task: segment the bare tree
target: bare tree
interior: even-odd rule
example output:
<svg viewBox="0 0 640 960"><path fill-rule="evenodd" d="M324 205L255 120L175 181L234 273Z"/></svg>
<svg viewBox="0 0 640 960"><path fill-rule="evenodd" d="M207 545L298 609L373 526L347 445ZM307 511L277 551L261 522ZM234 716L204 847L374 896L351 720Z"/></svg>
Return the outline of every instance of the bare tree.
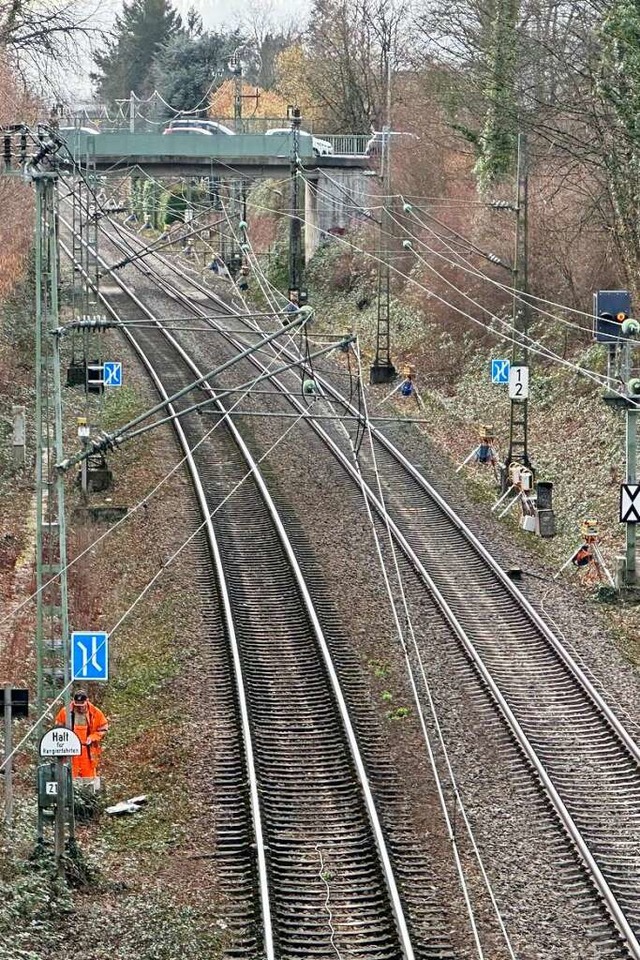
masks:
<svg viewBox="0 0 640 960"><path fill-rule="evenodd" d="M322 107L329 126L341 131L366 134L373 127L381 127L384 121L388 82L406 60L408 20L407 8L402 0L393 3L382 0L315 0L309 26L304 37L306 84L317 104Z"/></svg>
<svg viewBox="0 0 640 960"><path fill-rule="evenodd" d="M273 0L250 0L243 8L243 13L238 22L239 29L248 40L241 54L247 65L245 72L248 78L262 89L269 90L275 86L277 78L277 60L279 55L290 46L299 42L302 36L302 26L291 17L282 17L277 14Z"/></svg>
<svg viewBox="0 0 640 960"><path fill-rule="evenodd" d="M40 0L0 0L0 46L8 52L19 72L25 77L31 79L46 76L52 64L63 62L68 72L69 66L80 67L84 49L104 36L104 28L100 23L100 5L97 1L89 3L84 0L49 0L45 3Z"/></svg>

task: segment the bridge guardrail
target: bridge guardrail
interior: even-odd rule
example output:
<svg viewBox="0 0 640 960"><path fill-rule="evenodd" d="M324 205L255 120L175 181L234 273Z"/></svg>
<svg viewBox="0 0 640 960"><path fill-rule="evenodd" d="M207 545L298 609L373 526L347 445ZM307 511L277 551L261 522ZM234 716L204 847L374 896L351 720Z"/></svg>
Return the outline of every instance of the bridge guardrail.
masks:
<svg viewBox="0 0 640 960"><path fill-rule="evenodd" d="M85 111L70 121L65 122L65 126L77 126L96 129L99 133L161 133L170 121L170 117L164 120L137 115L132 119L120 117L114 119L93 116ZM358 134L323 134L314 130L311 123L303 127L317 137L330 143L336 155L364 155L370 136ZM267 130L280 127L284 128L289 126L289 122L282 118L247 117L242 119L240 132L247 134L264 134ZM234 121L227 118L205 118L214 119L228 127L234 129ZM133 124L134 130L130 130Z"/></svg>

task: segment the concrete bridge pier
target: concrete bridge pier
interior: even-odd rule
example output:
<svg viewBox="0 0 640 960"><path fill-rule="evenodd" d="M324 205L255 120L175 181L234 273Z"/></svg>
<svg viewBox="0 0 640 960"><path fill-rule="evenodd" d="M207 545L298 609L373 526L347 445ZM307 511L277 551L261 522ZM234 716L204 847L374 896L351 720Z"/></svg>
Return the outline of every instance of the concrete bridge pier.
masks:
<svg viewBox="0 0 640 960"><path fill-rule="evenodd" d="M367 211L369 200L368 178L359 170L332 170L330 176L318 169L316 180L305 183L305 262L308 262L321 244L327 241L327 234L334 233L339 235L347 229L368 218Z"/></svg>

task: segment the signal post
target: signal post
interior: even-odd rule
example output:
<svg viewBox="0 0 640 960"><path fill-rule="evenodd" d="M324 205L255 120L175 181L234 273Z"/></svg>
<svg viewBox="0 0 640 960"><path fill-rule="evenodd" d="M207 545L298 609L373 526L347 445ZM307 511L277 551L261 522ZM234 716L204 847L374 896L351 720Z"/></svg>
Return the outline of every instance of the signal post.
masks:
<svg viewBox="0 0 640 960"><path fill-rule="evenodd" d="M634 375L633 362L633 347L640 330L640 323L631 317L631 297L627 290L601 290L594 293L594 336L597 342L608 344L607 374L610 381L621 382L621 389L615 392L607 391L603 398L608 405L625 410L626 418L626 476L620 490L620 507L619 520L626 525L626 548L624 557L618 558L617 585L620 589L637 591L639 586L637 573L636 550L636 523L640 522L640 486L637 479L637 423L640 400L640 376Z"/></svg>

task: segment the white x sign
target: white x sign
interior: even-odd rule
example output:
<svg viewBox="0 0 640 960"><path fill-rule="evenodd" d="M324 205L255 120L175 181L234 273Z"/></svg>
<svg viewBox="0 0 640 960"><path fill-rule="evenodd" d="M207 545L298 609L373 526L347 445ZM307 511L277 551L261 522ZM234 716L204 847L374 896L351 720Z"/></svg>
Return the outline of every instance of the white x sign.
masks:
<svg viewBox="0 0 640 960"><path fill-rule="evenodd" d="M640 523L640 484L622 484L620 488L620 522L633 523Z"/></svg>

